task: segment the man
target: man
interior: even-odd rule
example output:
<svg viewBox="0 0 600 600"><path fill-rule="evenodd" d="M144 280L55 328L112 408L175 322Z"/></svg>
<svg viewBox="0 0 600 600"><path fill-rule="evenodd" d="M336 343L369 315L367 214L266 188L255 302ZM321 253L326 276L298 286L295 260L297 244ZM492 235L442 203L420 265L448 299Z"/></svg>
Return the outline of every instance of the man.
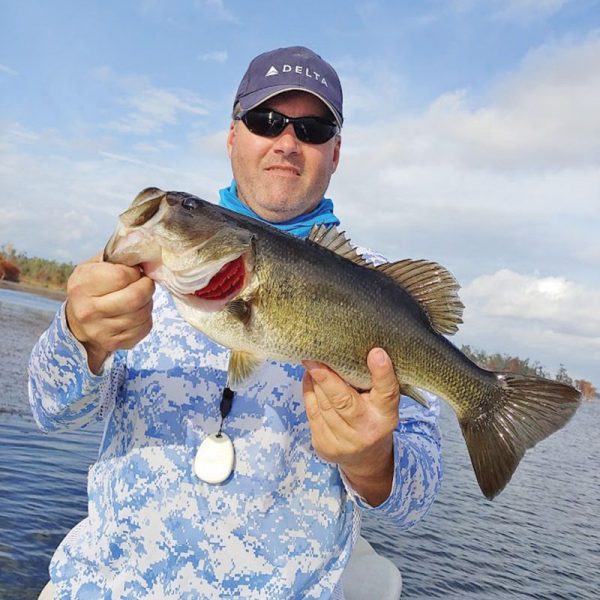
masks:
<svg viewBox="0 0 600 600"><path fill-rule="evenodd" d="M390 359L382 349L372 349L367 360L374 387L360 394L324 365L309 362L303 367L268 361L236 391L231 410L222 420L219 404L225 387L229 352L190 327L178 315L169 296L135 268L92 261L79 265L69 280L67 303L33 350L30 368L31 405L38 424L46 430L81 426L99 417L107 421L99 456L89 475L89 516L65 537L51 562L50 573L59 598L319 598L342 597L340 578L359 532L361 510L380 515L399 527L410 527L426 513L438 491L441 475L437 404L434 398L428 411L400 395ZM235 181L220 193L223 206L263 220L293 234L306 237L313 223L337 224L332 202L323 197L341 156L342 90L333 67L307 48L292 47L261 54L252 61L237 91L227 145ZM195 458L207 438L221 427L234 444L235 464L223 483L209 483L194 469Z"/></svg>

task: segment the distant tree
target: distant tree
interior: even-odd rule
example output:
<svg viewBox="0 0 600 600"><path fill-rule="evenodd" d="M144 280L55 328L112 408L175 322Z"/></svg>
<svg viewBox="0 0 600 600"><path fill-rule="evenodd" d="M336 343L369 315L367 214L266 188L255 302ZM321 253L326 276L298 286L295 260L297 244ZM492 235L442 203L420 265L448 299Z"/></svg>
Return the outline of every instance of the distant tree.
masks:
<svg viewBox="0 0 600 600"><path fill-rule="evenodd" d="M574 385L573 379L569 376L565 367L561 362L555 378L556 381L568 384L569 385Z"/></svg>
<svg viewBox="0 0 600 600"><path fill-rule="evenodd" d="M16 251L14 247L10 242L0 246L0 255L3 256L9 260L14 262L17 257Z"/></svg>
<svg viewBox="0 0 600 600"><path fill-rule="evenodd" d="M6 258L0 256L0 280L4 280L8 281L17 282L19 281L21 271L18 267Z"/></svg>
<svg viewBox="0 0 600 600"><path fill-rule="evenodd" d="M597 390L589 381L583 380L575 380L575 387L580 390L584 399L590 400L594 399L597 394Z"/></svg>
<svg viewBox="0 0 600 600"><path fill-rule="evenodd" d="M494 371L501 371L549 378L543 366L537 362L531 364L529 359L523 359L505 354L501 354L497 353L489 355L484 351L479 349L473 349L467 345L463 345L460 350L481 367Z"/></svg>
<svg viewBox="0 0 600 600"><path fill-rule="evenodd" d="M469 345L463 345L460 350L477 364L486 369L493 371L502 371L526 375L542 377L549 379L550 375L545 371L544 367L537 362L530 364L529 359L522 359L504 354L487 354L484 350L471 348ZM568 374L566 367L561 363L556 375L555 380L567 384L572 385L581 391L583 397L588 400L594 399L597 395L597 389L589 381L583 380L573 380Z"/></svg>

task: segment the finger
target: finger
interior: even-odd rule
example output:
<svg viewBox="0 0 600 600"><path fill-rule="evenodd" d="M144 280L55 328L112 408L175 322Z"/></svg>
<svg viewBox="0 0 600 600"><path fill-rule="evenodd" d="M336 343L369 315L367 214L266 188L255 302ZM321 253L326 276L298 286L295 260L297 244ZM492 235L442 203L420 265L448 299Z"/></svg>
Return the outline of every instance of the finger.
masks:
<svg viewBox="0 0 600 600"><path fill-rule="evenodd" d="M385 351L380 348L374 348L369 353L367 359L367 365L371 374L372 382L373 386L369 396L373 403L381 407L396 410L399 401L400 391L400 387L391 360Z"/></svg>
<svg viewBox="0 0 600 600"><path fill-rule="evenodd" d="M339 427L339 417L349 426L362 416L364 409L364 404L358 392L328 367L322 364L306 360L305 364L312 378L317 401L324 417L332 427Z"/></svg>
<svg viewBox="0 0 600 600"><path fill-rule="evenodd" d="M125 339L139 341L147 332L140 336L137 332L141 329L145 330L147 325L152 323L152 300L148 304L134 312L129 314L106 318L100 317L95 318L85 325L85 329L86 341L107 351L111 351L117 348L125 347L123 343Z"/></svg>
<svg viewBox="0 0 600 600"><path fill-rule="evenodd" d="M148 304L152 299L155 287L154 281L147 277L142 277L123 288L96 298L96 306L98 311L105 317L133 314Z"/></svg>
<svg viewBox="0 0 600 600"><path fill-rule="evenodd" d="M152 309L152 296L155 283L146 276L131 284L127 288L98 297L81 296L76 293L67 300L66 311L66 316L68 327L76 338L83 343L90 342L98 344L106 349L107 344L116 333L135 327L139 322L144 321L150 316Z"/></svg>
<svg viewBox="0 0 600 600"><path fill-rule="evenodd" d="M100 330L108 331L107 336L111 337L133 329L146 322L152 315L153 302L151 298L145 305L130 313L119 315L112 317L104 318L100 321L98 326Z"/></svg>
<svg viewBox="0 0 600 600"><path fill-rule="evenodd" d="M303 394L305 408L309 421L315 421L320 418L321 412L316 397L313 380L308 371L305 371L302 382Z"/></svg>
<svg viewBox="0 0 600 600"><path fill-rule="evenodd" d="M315 389L323 392L317 396L317 400L323 400L321 408L324 410L328 410L332 407L338 410L349 410L352 406L354 399L352 395L352 388L326 365L312 361L305 361L304 364L313 380Z"/></svg>
<svg viewBox="0 0 600 600"><path fill-rule="evenodd" d="M150 317L144 321L115 335L106 344L106 350L113 351L120 349L129 349L133 347L149 334L152 327L152 317Z"/></svg>
<svg viewBox="0 0 600 600"><path fill-rule="evenodd" d="M98 297L124 288L141 278L140 268L100 262L96 262L92 260L81 264L77 266L68 280L67 290L68 296Z"/></svg>
<svg viewBox="0 0 600 600"><path fill-rule="evenodd" d="M331 462L335 462L339 454L340 442L335 431L329 425L322 412L316 397L316 391L313 380L307 370L303 378L303 394L311 435L311 442L314 449L318 456L327 461ZM336 411L329 411L333 414ZM338 421L342 420L337 416Z"/></svg>

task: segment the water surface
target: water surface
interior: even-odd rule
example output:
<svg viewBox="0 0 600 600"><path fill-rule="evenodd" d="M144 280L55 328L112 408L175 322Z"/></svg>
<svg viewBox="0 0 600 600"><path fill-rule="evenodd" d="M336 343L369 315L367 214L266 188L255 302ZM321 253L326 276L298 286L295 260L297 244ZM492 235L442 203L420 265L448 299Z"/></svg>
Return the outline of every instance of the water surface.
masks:
<svg viewBox="0 0 600 600"><path fill-rule="evenodd" d="M442 493L427 518L410 532L396 532L374 519L365 520L363 533L379 551L398 564L404 579L403 600L472 599L598 600L600 596L600 435L600 402L584 404L570 424L562 431L529 452L506 490L491 503L481 496L455 418L445 405L442 416L444 439L445 480ZM101 433L98 427L88 430L50 435L39 432L31 419L27 403L26 367L31 347L48 324L59 303L51 300L0 288L0 338L3 347L0 374L0 600L34 599L47 580L47 566L53 551L69 529L86 516L86 471L95 459Z"/></svg>

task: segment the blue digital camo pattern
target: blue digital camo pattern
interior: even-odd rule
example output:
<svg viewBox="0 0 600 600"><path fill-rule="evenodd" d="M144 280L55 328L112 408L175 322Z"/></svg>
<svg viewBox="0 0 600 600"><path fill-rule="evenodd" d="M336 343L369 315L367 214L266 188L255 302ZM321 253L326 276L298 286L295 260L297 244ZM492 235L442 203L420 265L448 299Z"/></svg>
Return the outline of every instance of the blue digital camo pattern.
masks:
<svg viewBox="0 0 600 600"><path fill-rule="evenodd" d="M437 493L441 478L440 439L437 425L438 403L433 397L430 411L402 397L400 425L395 433L395 476L391 497L376 509L365 504L340 476L338 468L319 459L312 450L301 390L302 367L267 361L237 393L224 430L233 439L236 455L235 471L225 483L213 486L196 479L191 466L200 442L220 427L219 404L225 382L229 353L180 319L169 295L157 287L154 306L154 325L150 334L132 350L114 353L98 377L89 371L84 349L67 330L63 308L33 349L30 365L30 400L37 424L47 431L81 427L99 418L106 422L98 459L88 477L89 516L67 535L55 553L49 569L60 599L147 599L228 598L259 599L328 598L341 595L339 581L360 528L360 509L380 515L399 528L410 528L427 512Z"/></svg>

